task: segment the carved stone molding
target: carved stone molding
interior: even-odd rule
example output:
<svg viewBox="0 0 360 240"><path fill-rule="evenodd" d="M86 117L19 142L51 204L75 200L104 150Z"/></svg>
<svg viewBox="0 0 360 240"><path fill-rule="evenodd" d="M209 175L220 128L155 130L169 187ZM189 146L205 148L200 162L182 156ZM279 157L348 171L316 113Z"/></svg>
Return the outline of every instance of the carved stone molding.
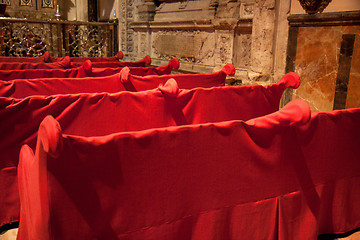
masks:
<svg viewBox="0 0 360 240"><path fill-rule="evenodd" d="M332 0L299 0L300 3L303 8L306 12L306 13L311 14L319 13L323 12L323 11L328 5Z"/></svg>

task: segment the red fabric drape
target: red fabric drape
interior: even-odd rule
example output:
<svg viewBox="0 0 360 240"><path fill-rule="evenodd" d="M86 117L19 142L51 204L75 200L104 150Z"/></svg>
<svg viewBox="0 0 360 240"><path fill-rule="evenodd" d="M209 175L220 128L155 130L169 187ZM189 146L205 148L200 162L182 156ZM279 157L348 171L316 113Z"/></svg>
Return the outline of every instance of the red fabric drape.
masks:
<svg viewBox="0 0 360 240"><path fill-rule="evenodd" d="M137 76L131 73L130 69L126 67L121 70L120 74L121 78L121 82L137 91L145 90L153 88L155 83L156 86L164 83L170 78L175 79L178 84L179 88L184 89L190 89L196 87L202 87L225 86L226 75L233 76L235 73L235 69L232 64L228 64L223 67L221 71L209 74L178 74L155 76L151 75L147 76Z"/></svg>
<svg viewBox="0 0 360 240"><path fill-rule="evenodd" d="M4 56L0 56L0 62L17 62L21 63L26 62L34 63L39 62L48 62L49 57L49 53L47 50L42 56L38 57L20 57Z"/></svg>
<svg viewBox="0 0 360 240"><path fill-rule="evenodd" d="M54 62L56 63L36 62L0 62L0 69L3 70L15 70L34 69L65 69L70 67L71 66L69 57L65 57L62 61Z"/></svg>
<svg viewBox="0 0 360 240"><path fill-rule="evenodd" d="M151 57L148 55L142 59L138 61L130 62L118 62L120 61L114 62L104 62L96 61L92 62L93 67L98 68L110 68L129 67L144 67L151 64ZM73 67L77 67L81 66L82 62L71 62L71 66Z"/></svg>
<svg viewBox="0 0 360 240"><path fill-rule="evenodd" d="M86 61L87 60L89 60L93 62L117 62L122 59L123 59L123 52L121 51L119 51L115 56L111 57L70 57L71 62L80 62L82 63ZM49 56L46 60L46 62L55 62L60 61L64 59L64 57L55 57Z"/></svg>
<svg viewBox="0 0 360 240"><path fill-rule="evenodd" d="M93 68L91 61L85 61L82 66L77 68L71 69L44 69L38 70L34 69L18 70L0 70L0 80L6 81L16 79L23 79L46 78L64 78L95 77L99 77L113 75L119 73L122 68ZM179 68L179 60L175 58L170 60L168 64L164 66L156 67L129 67L131 73L135 75L143 76L148 75L155 75L170 74L172 69L176 69Z"/></svg>
<svg viewBox="0 0 360 240"><path fill-rule="evenodd" d="M0 170L0 225L19 219L19 203L16 179L16 168L18 161L18 155L22 144L27 144L34 148L37 128L46 115L51 115L59 121L65 133L70 133L88 136L96 136L114 133L114 132L142 130L150 128L214 122L236 119L246 120L276 111L283 91L288 87L296 88L299 84L299 76L290 74L283 78L276 84L265 86L230 86L210 88L199 88L188 90L178 90L175 80L169 80L167 84L158 89L139 92L122 92L114 94L98 94L55 95L47 97L35 96L22 99L6 98L0 98L0 151L1 155Z"/></svg>
<svg viewBox="0 0 360 240"><path fill-rule="evenodd" d="M158 75L150 75L146 77L141 77L130 74L130 69L127 67L121 70L120 74L117 74L105 77L71 78L51 78L29 79L21 79L6 81L0 81L0 96L7 97L23 98L28 96L37 95L44 95L65 94L88 93L105 92L112 93L126 90L131 91L138 91L147 90L155 88L160 84L165 84L166 81L171 78L175 79L179 87L183 89L189 89L197 87L203 87L224 86L227 74L234 74L235 70L234 65L228 64L219 72L208 74L179 74L156 76Z"/></svg>
<svg viewBox="0 0 360 240"><path fill-rule="evenodd" d="M292 240L315 239L321 233L345 232L360 226L360 206L357 202L360 196L360 165L357 151L360 145L360 108L315 114L310 119L310 109L304 101L296 100L278 112L246 122L240 120L153 129L141 131L117 133L100 137L87 137L61 134L60 126L50 117L46 118L40 128L35 156L26 144L21 150L19 168L19 181L22 206L18 239L155 239L159 240L178 239L271 239Z"/></svg>

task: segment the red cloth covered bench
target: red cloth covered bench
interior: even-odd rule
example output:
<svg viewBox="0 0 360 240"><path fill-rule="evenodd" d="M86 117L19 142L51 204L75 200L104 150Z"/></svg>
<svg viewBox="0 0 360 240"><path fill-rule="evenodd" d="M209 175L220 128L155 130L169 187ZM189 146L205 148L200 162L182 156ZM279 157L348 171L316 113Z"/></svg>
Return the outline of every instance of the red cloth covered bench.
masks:
<svg viewBox="0 0 360 240"><path fill-rule="evenodd" d="M142 59L138 61L130 62L118 62L120 61L114 62L102 62L96 61L92 62L93 67L98 68L112 68L127 67L143 67L147 66L151 64L151 57L148 55ZM81 66L82 62L71 62L71 67L77 67Z"/></svg>
<svg viewBox="0 0 360 240"><path fill-rule="evenodd" d="M358 150L360 145L360 108L311 115L309 106L303 100L295 100L278 112L244 122L240 120L152 129L130 132L123 132L97 137L62 133L60 124L50 116L46 117L40 126L35 154L26 144L21 148L18 176L21 205L21 213L18 239L149 239L166 240L203 239L290 239L295 240L316 239L319 234L344 232L360 227L360 166Z"/></svg>
<svg viewBox="0 0 360 240"><path fill-rule="evenodd" d="M122 68L93 68L91 61L86 60L81 67L70 69L46 69L38 70L34 69L18 70L0 70L0 80L6 81L10 80L19 79L25 79L48 78L68 78L91 77L99 77L113 75L119 73ZM179 60L175 58L170 60L168 64L164 66L156 67L130 67L130 73L141 76L150 75L155 75L170 74L172 69L179 69Z"/></svg>
<svg viewBox="0 0 360 240"><path fill-rule="evenodd" d="M15 70L34 69L63 69L70 68L71 66L69 57L65 57L62 61L54 62L55 63L39 62L0 62L0 70Z"/></svg>
<svg viewBox="0 0 360 240"><path fill-rule="evenodd" d="M276 84L265 86L229 86L209 88L198 88L187 90L177 88L175 80L171 79L163 86L152 90L137 92L129 92L125 91L113 94L104 93L92 94L54 95L46 97L40 96L33 96L21 99L8 98L0 97L0 193L0 225L19 220L19 202L16 178L16 168L21 145L25 144L35 147L37 129L42 120L48 115L52 115L62 126L64 133L70 133L88 136L99 136L124 131L134 131L152 128L222 121L236 119L246 120L273 112L278 110L280 99L284 90L288 87L295 88L299 87L300 79L296 74L287 74Z"/></svg>
<svg viewBox="0 0 360 240"><path fill-rule="evenodd" d="M0 81L0 96L7 97L23 98L28 96L41 95L47 96L57 94L65 94L88 93L104 92L113 93L127 90L130 91L139 91L152 89L157 87L161 84L165 84L166 81L171 78L175 79L180 89L189 89L197 87L205 87L224 86L226 77L228 75L234 75L235 69L232 64L228 64L219 72L208 74L182 74L164 75L160 76L156 75L150 75L146 77L135 76L129 73L130 69L126 67L120 71L120 73L114 75L103 77L73 78L51 78L29 79L21 79L6 81Z"/></svg>
<svg viewBox="0 0 360 240"><path fill-rule="evenodd" d="M38 57L23 57L5 56L0 56L0 62L28 62L32 63L41 62L48 62L50 56L48 51L46 51L42 56Z"/></svg>
<svg viewBox="0 0 360 240"><path fill-rule="evenodd" d="M122 82L127 85L137 91L145 90L153 88L155 82L156 85L163 84L170 78L175 79L178 84L179 88L184 89L190 89L196 87L202 87L225 86L226 75L233 76L235 73L235 69L232 64L228 64L223 67L221 71L209 74L183 74L159 75L137 76L131 73L130 69L126 67L122 69L120 74Z"/></svg>
<svg viewBox="0 0 360 240"><path fill-rule="evenodd" d="M93 62L117 62L122 59L123 59L123 53L124 52L120 51L114 56L110 57L70 57L71 62L78 62L82 63L86 61L87 60L89 60ZM55 62L63 60L64 57L54 57L50 56L45 60L48 62Z"/></svg>

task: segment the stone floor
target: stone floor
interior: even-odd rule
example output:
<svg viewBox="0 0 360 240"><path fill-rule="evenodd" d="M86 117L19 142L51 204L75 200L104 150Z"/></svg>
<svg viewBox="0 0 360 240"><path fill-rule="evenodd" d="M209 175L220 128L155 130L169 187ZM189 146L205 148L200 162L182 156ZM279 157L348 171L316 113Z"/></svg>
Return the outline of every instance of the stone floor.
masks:
<svg viewBox="0 0 360 240"><path fill-rule="evenodd" d="M15 229L13 229L9 230L4 233L0 233L0 240L16 240L16 238L18 230L16 227Z"/></svg>
<svg viewBox="0 0 360 240"><path fill-rule="evenodd" d="M18 229L16 228L17 229L12 229L4 233L0 233L0 240L16 240L16 237ZM342 238L335 238L321 239L324 240L360 240L360 231L354 233L349 236Z"/></svg>

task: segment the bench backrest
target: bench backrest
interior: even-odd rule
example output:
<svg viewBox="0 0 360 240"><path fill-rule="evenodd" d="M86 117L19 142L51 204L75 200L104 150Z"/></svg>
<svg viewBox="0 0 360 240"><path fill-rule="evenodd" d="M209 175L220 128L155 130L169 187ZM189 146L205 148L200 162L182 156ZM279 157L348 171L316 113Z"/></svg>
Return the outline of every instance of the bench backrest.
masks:
<svg viewBox="0 0 360 240"><path fill-rule="evenodd" d="M232 74L233 76L235 70L232 64L228 64L219 72L208 74L184 74L162 75L161 77L157 75L150 75L146 77L143 77L130 74L130 69L127 67L121 70L119 74L102 77L68 78L51 78L29 79L19 79L7 81L0 81L0 96L5 97L23 98L29 96L39 95L46 96L58 94L94 93L98 92L99 93L104 92L113 93L127 90L130 91L140 91L152 89L157 87L161 84L165 84L167 80L171 78L175 79L180 89L189 89L197 87L207 87L224 86L226 77L227 75ZM230 72L225 70L234 70Z"/></svg>
<svg viewBox="0 0 360 240"><path fill-rule="evenodd" d="M18 239L159 239L240 239L316 239L320 233L341 232L356 228L360 218L360 209L356 203L360 195L359 175L360 167L357 150L360 145L360 109L317 114L310 118L310 108L304 101L296 100L277 112L245 122L240 120L154 129L142 131L117 133L100 137L90 137L62 134L60 125L51 117L45 118L39 129L38 139L35 154L26 144L21 150L19 168L19 180L22 205Z"/></svg>
<svg viewBox="0 0 360 240"><path fill-rule="evenodd" d="M189 90L178 89L175 80L171 79L164 86L152 90L137 92L123 92L111 94L106 93L44 96L33 96L21 99L7 98L0 97L0 179L0 190L3 202L0 198L0 218L0 222L18 219L19 210L18 191L16 184L16 169L20 148L23 144L27 144L31 147L35 147L37 130L40 123L48 115L53 116L62 126L64 133L69 133L86 136L100 136L117 132L144 130L151 128L224 121L237 119L246 120L277 111L283 91L288 87L295 88L299 86L299 76L288 74L281 79L279 83L266 86L231 86L208 88L197 88Z"/></svg>
<svg viewBox="0 0 360 240"><path fill-rule="evenodd" d="M120 72L122 68L93 68L91 61L88 60L83 63L81 67L69 69L43 69L39 70L37 69L15 70L0 70L0 80L7 81L17 79L25 79L48 78L68 78L91 77L99 77L112 75L116 74ZM176 69L179 68L179 60L175 59L170 60L168 64L164 66L156 67L129 67L132 74L143 76L148 75L153 75L170 74L172 69Z"/></svg>

